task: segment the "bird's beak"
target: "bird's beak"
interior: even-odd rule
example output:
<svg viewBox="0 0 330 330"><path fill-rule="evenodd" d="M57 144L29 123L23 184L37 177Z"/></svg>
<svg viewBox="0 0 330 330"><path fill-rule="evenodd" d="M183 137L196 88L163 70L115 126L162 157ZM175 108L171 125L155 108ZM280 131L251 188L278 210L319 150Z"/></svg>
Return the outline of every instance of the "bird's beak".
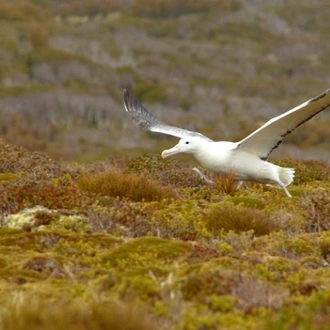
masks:
<svg viewBox="0 0 330 330"><path fill-rule="evenodd" d="M177 145L173 147L173 148L165 150L162 152L161 157L164 158L180 153L180 149L182 149Z"/></svg>

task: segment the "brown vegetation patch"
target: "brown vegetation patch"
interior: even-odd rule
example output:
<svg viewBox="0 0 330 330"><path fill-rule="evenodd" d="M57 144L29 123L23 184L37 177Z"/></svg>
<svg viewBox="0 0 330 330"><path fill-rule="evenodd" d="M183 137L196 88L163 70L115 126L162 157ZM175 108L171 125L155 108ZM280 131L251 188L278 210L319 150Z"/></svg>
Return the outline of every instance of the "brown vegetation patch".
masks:
<svg viewBox="0 0 330 330"><path fill-rule="evenodd" d="M220 205L219 206L215 206L205 215L204 220L207 224L207 228L216 236L220 235L224 231L244 232L245 231L253 230L256 236L266 235L273 231L280 229L280 226L272 219L271 215L264 211L242 206Z"/></svg>
<svg viewBox="0 0 330 330"><path fill-rule="evenodd" d="M129 173L139 174L144 176L158 181L164 184L169 184L176 187L183 187L200 186L200 180L197 174L192 170L190 166L181 162L174 160L164 160L159 156L149 156L143 155L129 160L126 165L124 172Z"/></svg>
<svg viewBox="0 0 330 330"><path fill-rule="evenodd" d="M232 195L237 191L238 187L241 184L236 180L235 179L235 173L233 172L228 173L230 174L224 175L213 175L215 184L214 188L220 193L228 195Z"/></svg>
<svg viewBox="0 0 330 330"><path fill-rule="evenodd" d="M81 189L98 194L115 197L127 198L133 201L158 201L164 199L171 199L176 197L176 196L173 190L166 186L161 185L155 181L150 180L143 177L132 174L127 174L117 171L111 171L111 172L96 174L89 174L83 175L80 179L80 185Z"/></svg>
<svg viewBox="0 0 330 330"><path fill-rule="evenodd" d="M135 306L123 305L119 305L112 302L106 301L99 302L95 301L87 303L83 301L75 302L63 299L50 299L48 304L39 301L34 297L24 297L19 304L13 302L2 314L0 322L0 328L10 330L37 330L41 329L56 330L65 328L69 328L73 330L108 329L147 330L155 329L155 325L145 311L137 309ZM30 303L33 299L33 304Z"/></svg>
<svg viewBox="0 0 330 330"><path fill-rule="evenodd" d="M310 194L304 193L301 197L298 203L304 211L306 215L306 220L304 228L307 232L315 232L326 231L330 229L330 192L326 189L320 187L315 189Z"/></svg>
<svg viewBox="0 0 330 330"><path fill-rule="evenodd" d="M15 213L25 208L41 205L50 209L67 209L79 207L85 207L93 203L93 201L88 193L83 191L74 183L67 185L58 185L51 182L43 181L35 182L31 181L23 182L16 182L12 184L4 184L0 186L0 212Z"/></svg>
<svg viewBox="0 0 330 330"><path fill-rule="evenodd" d="M283 167L295 168L295 173L294 184L299 185L306 183L310 183L316 181L330 181L330 168L325 164L319 161L312 160L306 161L300 161L293 159L286 158L282 160L276 161L276 164Z"/></svg>

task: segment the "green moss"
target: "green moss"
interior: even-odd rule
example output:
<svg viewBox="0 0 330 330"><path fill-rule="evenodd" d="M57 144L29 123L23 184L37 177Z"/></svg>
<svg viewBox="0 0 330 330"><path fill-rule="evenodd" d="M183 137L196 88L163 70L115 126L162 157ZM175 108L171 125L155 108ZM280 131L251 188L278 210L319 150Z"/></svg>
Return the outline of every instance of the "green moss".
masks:
<svg viewBox="0 0 330 330"><path fill-rule="evenodd" d="M1 246L5 246L7 247L12 246L25 250L30 250L41 251L41 247L37 240L45 234L34 232L36 233L30 232L25 232L19 229L12 229L4 227L1 227L0 230L1 237L0 242Z"/></svg>
<svg viewBox="0 0 330 330"><path fill-rule="evenodd" d="M243 206L255 208L260 209L264 209L265 207L265 203L261 200L256 198L250 197L236 196L234 197L230 196L226 196L224 199L225 202L227 202L231 203L235 205L243 205Z"/></svg>
<svg viewBox="0 0 330 330"><path fill-rule="evenodd" d="M77 232L90 232L90 225L88 221L85 216L81 215L60 215L54 222L53 226L57 228L63 228L71 230Z"/></svg>
<svg viewBox="0 0 330 330"><path fill-rule="evenodd" d="M311 237L304 235L299 235L286 241L283 247L287 252L289 254L293 253L293 256L305 256L318 254L319 250L317 244L316 245L316 240Z"/></svg>
<svg viewBox="0 0 330 330"><path fill-rule="evenodd" d="M162 265L185 255L191 250L190 244L177 241L160 239L153 237L146 237L142 238L138 238L130 241L120 246L110 253L103 257L103 261L108 263L113 266L119 267L123 270L129 270L135 267L152 267L156 265Z"/></svg>
<svg viewBox="0 0 330 330"><path fill-rule="evenodd" d="M275 315L273 315L265 321L264 327L271 330L279 329L290 330L288 329L297 328L305 330L310 329L328 329L328 325L330 321L329 298L329 292L324 292L320 293L314 294L311 297L303 301L294 301L285 308Z"/></svg>
<svg viewBox="0 0 330 330"><path fill-rule="evenodd" d="M227 295L219 296L215 295L211 295L209 298L209 305L211 310L220 312L227 313L233 310L235 306L235 301L231 296Z"/></svg>
<svg viewBox="0 0 330 330"><path fill-rule="evenodd" d="M326 260L329 260L330 258L330 235L329 231L322 233L318 238L318 243L322 257Z"/></svg>
<svg viewBox="0 0 330 330"><path fill-rule="evenodd" d="M164 317L168 316L169 312L169 308L161 300L157 300L154 304L153 308L152 306L152 310L157 316L161 316Z"/></svg>
<svg viewBox="0 0 330 330"><path fill-rule="evenodd" d="M157 285L154 280L150 276L140 275L133 275L129 276L124 276L123 280L121 281L120 285L117 289L119 294L121 298L125 300L129 300L136 297L136 296L140 299L145 301L152 298L157 298L159 295L159 289Z"/></svg>
<svg viewBox="0 0 330 330"><path fill-rule="evenodd" d="M253 329L253 322L252 322L240 312L230 313L224 313L220 312L214 313L210 313L203 305L199 304L195 304L189 308L189 310L185 311L182 322L185 329L193 330L204 329L217 329L220 325L221 327L236 330L243 329Z"/></svg>
<svg viewBox="0 0 330 330"><path fill-rule="evenodd" d="M3 181L15 181L19 180L19 176L13 173L0 173L0 182Z"/></svg>

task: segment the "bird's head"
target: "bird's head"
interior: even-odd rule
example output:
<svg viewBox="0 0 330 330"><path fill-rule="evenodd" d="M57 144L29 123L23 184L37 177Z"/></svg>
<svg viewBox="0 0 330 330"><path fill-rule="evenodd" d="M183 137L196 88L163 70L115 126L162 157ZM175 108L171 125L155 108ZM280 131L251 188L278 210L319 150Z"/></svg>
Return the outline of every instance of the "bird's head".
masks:
<svg viewBox="0 0 330 330"><path fill-rule="evenodd" d="M164 150L161 155L163 159L164 158L177 154L182 153L191 154L195 154L199 148L200 142L196 139L195 139L184 138L179 141L179 143L172 148L170 149Z"/></svg>

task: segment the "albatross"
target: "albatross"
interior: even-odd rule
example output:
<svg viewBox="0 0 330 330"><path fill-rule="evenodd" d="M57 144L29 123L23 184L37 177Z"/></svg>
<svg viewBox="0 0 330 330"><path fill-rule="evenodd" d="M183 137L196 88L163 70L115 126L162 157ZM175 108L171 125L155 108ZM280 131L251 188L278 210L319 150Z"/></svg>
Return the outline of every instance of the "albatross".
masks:
<svg viewBox="0 0 330 330"><path fill-rule="evenodd" d="M289 168L281 167L267 161L270 153L280 145L284 137L288 135L298 127L325 109L330 106L330 88L321 94L282 114L271 119L245 138L238 142L220 141L215 141L207 137L200 133L177 127L165 124L149 112L138 99L131 95L128 90L123 90L123 101L125 109L130 116L142 129L178 137L180 140L174 147L163 151L161 155L164 158L180 153L191 154L204 167L213 172L223 174L234 173L235 180L240 181L251 181L263 184L271 185L283 189L288 197L292 197L286 187L291 184L294 178L294 168ZM198 169L197 171L201 176L205 178Z"/></svg>

